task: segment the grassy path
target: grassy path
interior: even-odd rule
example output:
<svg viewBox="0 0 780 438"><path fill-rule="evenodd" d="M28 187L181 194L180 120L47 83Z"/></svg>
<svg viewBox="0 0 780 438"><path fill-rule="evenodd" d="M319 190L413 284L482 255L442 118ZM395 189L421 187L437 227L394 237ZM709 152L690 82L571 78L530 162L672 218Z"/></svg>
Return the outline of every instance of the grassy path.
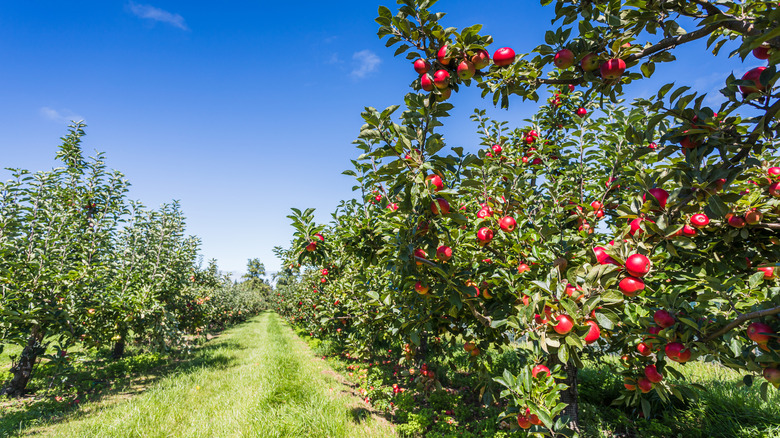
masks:
<svg viewBox="0 0 780 438"><path fill-rule="evenodd" d="M53 424L33 432L43 432L44 436L91 437L377 437L395 436L393 430L383 420L367 415L359 399L342 393L343 388L326 368L275 314L264 313L246 323L227 332L195 353L209 356L205 366L165 378L143 394L112 406L100 408L68 422Z"/></svg>

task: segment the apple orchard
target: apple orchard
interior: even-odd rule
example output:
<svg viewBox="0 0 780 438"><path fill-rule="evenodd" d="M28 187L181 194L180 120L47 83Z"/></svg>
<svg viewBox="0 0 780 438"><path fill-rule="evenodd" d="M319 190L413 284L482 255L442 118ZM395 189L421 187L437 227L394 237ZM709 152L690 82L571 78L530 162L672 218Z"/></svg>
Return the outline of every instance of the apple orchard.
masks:
<svg viewBox="0 0 780 438"><path fill-rule="evenodd" d="M380 6L378 36L412 63L407 77L412 89L399 105L382 110L366 107L356 145L360 155L345 174L355 177L358 198L341 202L328 225L314 224L312 210L292 211L295 239L290 248L277 250L295 281L277 292L273 304L278 312L306 332L331 341L356 358L378 356L393 346L403 345L403 354L395 357L419 385L441 386L427 361L465 348L481 383L474 389L485 402L500 401L507 407L499 419L531 432L553 435L570 433L578 427L577 382L583 358L618 357L612 371L624 379L624 393L615 401L651 415L650 396L665 402L691 397L690 385L668 382L683 377L669 362L709 361L743 372L745 385L759 385L763 396L780 386L780 286L776 275L780 258L780 160L776 154L780 95L775 87L780 50L780 9L775 1L541 1L557 14L541 45L531 49L516 41L496 42L478 24L461 29L442 27L443 13L430 11L435 0L399 0L397 13ZM620 96L653 73L657 63L674 63L676 48L698 40L706 41L709 56L729 47L729 56L766 65L722 77L722 105L708 108L701 90L669 84L628 103ZM476 155L447 145L440 132L463 87L477 87L493 106L540 105L523 127L489 118L479 109L470 116L482 139ZM529 350L531 360L518 375L493 366L489 351L509 345Z"/></svg>

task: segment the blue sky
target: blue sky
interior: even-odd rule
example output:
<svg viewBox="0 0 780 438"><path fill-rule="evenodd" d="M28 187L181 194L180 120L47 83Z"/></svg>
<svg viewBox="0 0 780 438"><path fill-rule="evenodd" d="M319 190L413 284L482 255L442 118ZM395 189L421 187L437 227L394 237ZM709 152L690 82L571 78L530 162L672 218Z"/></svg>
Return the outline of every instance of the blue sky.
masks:
<svg viewBox="0 0 780 438"><path fill-rule="evenodd" d="M352 143L361 125L360 113L364 106L383 108L401 101L415 75L408 60L393 55L376 36L376 13L379 3L394 9L394 3L385 1L221 2L151 0L147 2L88 0L70 2L40 0L3 4L0 25L0 166L41 170L53 167L56 147L70 119L84 119L88 125L85 149L106 151L108 167L122 171L132 184L130 197L153 207L173 199L180 200L188 220L188 230L201 238L203 256L218 259L221 270L242 272L248 258L259 257L271 272L280 267L270 248L288 244L293 234L286 217L291 207L315 207L319 221L327 221L339 200L351 197L352 178L341 175L357 152ZM541 43L553 9L540 7L537 2L441 0L435 8L448 13L443 25L461 27L479 22L496 39L492 49L508 45L523 53ZM657 84L673 80L703 90L718 90L729 71L742 72L761 63L751 59L745 62L708 55L702 43L680 51L681 62L657 67L657 78L632 86L638 96ZM475 151L479 142L468 117L476 107L491 109L476 88L462 91L450 100L457 106L443 131L450 145ZM537 104L514 100L510 111L490 110L489 114L517 123L534 113Z"/></svg>

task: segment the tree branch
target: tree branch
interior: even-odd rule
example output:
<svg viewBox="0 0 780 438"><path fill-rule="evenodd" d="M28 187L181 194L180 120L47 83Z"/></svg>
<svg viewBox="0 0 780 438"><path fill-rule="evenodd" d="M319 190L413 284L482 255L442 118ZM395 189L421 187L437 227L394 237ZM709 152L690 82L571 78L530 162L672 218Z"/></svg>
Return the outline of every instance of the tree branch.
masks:
<svg viewBox="0 0 780 438"><path fill-rule="evenodd" d="M703 342L709 342L719 337L738 326L744 322L749 320L772 315L780 314L780 306L772 308L761 310L744 314L741 315L734 320L715 332L707 336L703 340Z"/></svg>
<svg viewBox="0 0 780 438"><path fill-rule="evenodd" d="M470 301L466 301L467 306L468 306L472 313L479 322L484 326L488 328L492 328L492 319L478 312Z"/></svg>

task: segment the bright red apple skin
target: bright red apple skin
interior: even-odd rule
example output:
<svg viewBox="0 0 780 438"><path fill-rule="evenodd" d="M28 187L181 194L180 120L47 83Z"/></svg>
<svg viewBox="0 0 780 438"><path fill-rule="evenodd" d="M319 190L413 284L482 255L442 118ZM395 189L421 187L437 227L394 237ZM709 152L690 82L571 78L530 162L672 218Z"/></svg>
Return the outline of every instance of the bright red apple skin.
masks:
<svg viewBox="0 0 780 438"><path fill-rule="evenodd" d="M780 384L780 371L776 368L765 368L762 374L765 379L771 383L775 385Z"/></svg>
<svg viewBox="0 0 780 438"><path fill-rule="evenodd" d="M452 249L448 246L441 245L437 250L437 258L442 261L447 261L451 259L452 257Z"/></svg>
<svg viewBox="0 0 780 438"><path fill-rule="evenodd" d="M553 62L555 66L561 69L566 69L570 67L574 64L574 55L572 51L568 49L562 49L555 54Z"/></svg>
<svg viewBox="0 0 780 438"><path fill-rule="evenodd" d="M491 146L492 151L497 155L500 155L502 151L503 150L501 145L497 144L495 144Z"/></svg>
<svg viewBox="0 0 780 438"><path fill-rule="evenodd" d="M414 288L416 292L422 295L423 295L427 294L429 290L428 286L418 281L415 285Z"/></svg>
<svg viewBox="0 0 780 438"><path fill-rule="evenodd" d="M752 50L752 54L758 59L765 60L769 58L770 57L769 52L769 47L764 45L762 45Z"/></svg>
<svg viewBox="0 0 780 438"><path fill-rule="evenodd" d="M656 365L652 364L645 367L644 371L645 375L650 382L654 383L658 383L663 380L663 375L657 372Z"/></svg>
<svg viewBox="0 0 780 438"><path fill-rule="evenodd" d="M619 79L623 74L626 68L625 62L621 59L610 59L601 64L600 69L601 74L602 78L608 80L612 80Z"/></svg>
<svg viewBox="0 0 780 438"><path fill-rule="evenodd" d="M637 345L637 350L640 354L644 356L649 356L652 352L652 350L646 343L642 342Z"/></svg>
<svg viewBox="0 0 780 438"><path fill-rule="evenodd" d="M518 424L520 428L525 429L526 429L530 428L532 424L528 415L526 414L520 414L519 412L517 419Z"/></svg>
<svg viewBox="0 0 780 438"><path fill-rule="evenodd" d="M700 214L694 214L691 218L691 223L694 227L699 228L700 228L704 227L708 225L710 221L707 215L702 213L698 213Z"/></svg>
<svg viewBox="0 0 780 438"><path fill-rule="evenodd" d="M780 177L780 167L769 167L767 171L768 176L772 178L776 178Z"/></svg>
<svg viewBox="0 0 780 438"><path fill-rule="evenodd" d="M758 271L762 271L764 274L764 279L770 279L774 278L774 267L761 267L757 268Z"/></svg>
<svg viewBox="0 0 780 438"><path fill-rule="evenodd" d="M638 378L637 385L642 392L645 393L649 392L653 387L653 383L648 379L644 377L639 379Z"/></svg>
<svg viewBox="0 0 780 438"><path fill-rule="evenodd" d="M755 342L760 344L768 342L773 334L774 334L774 330L767 324L759 322L754 322L749 325L747 331L747 335L749 339Z"/></svg>
<svg viewBox="0 0 780 438"><path fill-rule="evenodd" d="M597 323L591 320L584 321L585 323L590 326L588 333L585 338L585 342L588 344L591 344L597 340L600 336L600 329Z"/></svg>
<svg viewBox="0 0 780 438"><path fill-rule="evenodd" d="M516 222L514 218L510 216L505 216L499 221L499 225L502 230L506 232L513 232L516 226Z"/></svg>
<svg viewBox="0 0 780 438"><path fill-rule="evenodd" d="M532 370L532 377L536 378L540 373L543 374L547 373L547 376L550 376L550 372L549 368L544 365L540 364L537 364Z"/></svg>
<svg viewBox="0 0 780 438"><path fill-rule="evenodd" d="M518 266L518 273L523 273L529 271L530 271L530 266L525 263L520 263Z"/></svg>
<svg viewBox="0 0 780 438"><path fill-rule="evenodd" d="M597 262L602 265L607 264L612 264L617 265L617 262L610 256L606 253L605 248L601 247L593 247L593 251L596 257Z"/></svg>
<svg viewBox="0 0 780 438"><path fill-rule="evenodd" d="M676 319L667 311L662 309L656 311L653 317L654 322L659 326L663 328L667 328L670 327L676 323Z"/></svg>
<svg viewBox="0 0 780 438"><path fill-rule="evenodd" d="M665 353L667 357L671 360L681 363L687 362L690 358L691 354L690 350L686 350L683 344L679 342L671 342L666 345L665 349Z"/></svg>
<svg viewBox="0 0 780 438"><path fill-rule="evenodd" d="M485 244L489 243L493 238L494 234L492 230L486 227L483 227L479 229L477 233L477 237L480 241L480 243Z"/></svg>
<svg viewBox="0 0 780 438"><path fill-rule="evenodd" d="M434 187L434 191L438 191L443 189L444 188L444 184L440 176L433 174L435 175L430 175L426 177L426 182Z"/></svg>
<svg viewBox="0 0 780 438"><path fill-rule="evenodd" d="M742 80L753 81L755 85L753 86L739 86L740 91L744 94L749 94L764 91L765 87L761 85L759 79L763 71L766 70L766 67L757 67L750 70L743 75Z"/></svg>
<svg viewBox="0 0 780 438"><path fill-rule="evenodd" d="M655 197L659 205L662 209L666 207L667 202L669 194L666 190L658 188L653 188L648 190L649 194ZM646 201L646 196L643 196L643 201Z"/></svg>
<svg viewBox="0 0 780 438"><path fill-rule="evenodd" d="M500 67L511 65L515 59L515 54L514 50L508 47L497 49L493 56L493 60L494 64Z"/></svg>
<svg viewBox="0 0 780 438"><path fill-rule="evenodd" d="M450 210L450 205L444 198L438 198L431 203L431 211L436 215L440 214L444 215L449 214Z"/></svg>
<svg viewBox="0 0 780 438"><path fill-rule="evenodd" d="M592 53L589 53L582 58L580 65L583 70L587 72L593 71L599 68L600 62L597 55Z"/></svg>
<svg viewBox="0 0 780 438"><path fill-rule="evenodd" d="M573 320L567 315L560 315L555 319L559 322L552 328L559 334L564 335L570 332L574 325Z"/></svg>
<svg viewBox="0 0 780 438"><path fill-rule="evenodd" d="M727 216L727 222L729 226L736 228L743 228L746 226L746 222L744 218L742 216L732 215L734 214Z"/></svg>
<svg viewBox="0 0 780 438"><path fill-rule="evenodd" d="M457 72L458 77L462 80L466 80L471 79L474 75L476 70L474 65L469 61L463 61L458 65Z"/></svg>
<svg viewBox="0 0 780 438"><path fill-rule="evenodd" d="M489 65L490 61L490 57L489 53L485 50L477 49L471 59L471 61L477 70L481 69Z"/></svg>
<svg viewBox="0 0 780 438"><path fill-rule="evenodd" d="M317 244L317 243L312 241L305 247L306 251L312 252L316 250Z"/></svg>
<svg viewBox="0 0 780 438"><path fill-rule="evenodd" d="M422 75L426 73L430 70L430 63L426 60L420 58L415 61L414 61L413 65L414 69L418 74Z"/></svg>
<svg viewBox="0 0 780 438"><path fill-rule="evenodd" d="M420 79L421 87L423 90L428 92L433 91L434 87L433 79L428 73L422 75Z"/></svg>
<svg viewBox="0 0 780 438"><path fill-rule="evenodd" d="M433 80L436 87L441 90L445 89L449 86L450 74L447 70L441 70L435 71Z"/></svg>
<svg viewBox="0 0 780 438"><path fill-rule="evenodd" d="M580 117L585 117L583 116L587 115L587 110L584 108L581 107L576 110L576 115Z"/></svg>
<svg viewBox="0 0 780 438"><path fill-rule="evenodd" d="M636 296L639 292L645 289L645 283L639 278L629 276L624 278L620 281L618 286L622 293L628 297L632 297Z"/></svg>
<svg viewBox="0 0 780 438"><path fill-rule="evenodd" d="M627 258L625 266L627 271L631 276L638 277L643 277L649 272L651 267L650 260L645 256L641 254L633 254Z"/></svg>
<svg viewBox="0 0 780 438"><path fill-rule="evenodd" d="M775 182L769 186L769 194L774 197L779 198L780 198L780 182Z"/></svg>
<svg viewBox="0 0 780 438"><path fill-rule="evenodd" d="M427 258L427 253L423 250L419 248L414 250L413 255L420 258L425 259ZM423 264L421 261L416 260L416 264L419 266Z"/></svg>
<svg viewBox="0 0 780 438"><path fill-rule="evenodd" d="M653 222L653 221L645 218L639 217L630 221L630 227L629 234L630 236L639 235L643 234L644 232L641 228L641 222L646 221L648 221Z"/></svg>
<svg viewBox="0 0 780 438"><path fill-rule="evenodd" d="M446 56L447 49L447 45L445 45L441 47L437 53L437 60L441 65L446 66L449 64L451 59L447 57Z"/></svg>

